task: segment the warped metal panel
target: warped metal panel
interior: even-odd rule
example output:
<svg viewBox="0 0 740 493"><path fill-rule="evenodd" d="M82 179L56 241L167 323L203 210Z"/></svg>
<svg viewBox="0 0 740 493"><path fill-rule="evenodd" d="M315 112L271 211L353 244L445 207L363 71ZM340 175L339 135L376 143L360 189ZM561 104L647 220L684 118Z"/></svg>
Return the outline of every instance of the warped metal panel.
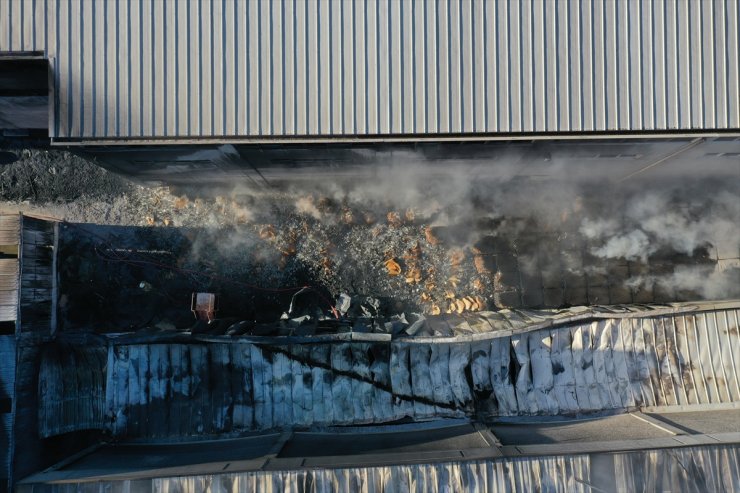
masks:
<svg viewBox="0 0 740 493"><path fill-rule="evenodd" d="M43 351L39 370L38 389L39 402L38 411L38 433L43 438L79 430L98 429L103 428L105 413L105 369L107 350L103 347L83 347L65 346L47 346Z"/></svg>
<svg viewBox="0 0 740 493"><path fill-rule="evenodd" d="M739 48L740 8L734 0L645 1L495 0L457 1L338 0L258 2L191 0L3 0L0 4L0 52L42 49L54 64L53 137L74 140L100 138L244 138L374 136L464 135L533 132L581 132L739 129L740 125L740 53Z"/></svg>
<svg viewBox="0 0 740 493"><path fill-rule="evenodd" d="M305 341L209 340L206 344L118 342L110 349L107 367L106 406L110 414L107 421L115 435L158 437L260 430L293 426L324 426L390 422L407 417L417 420L446 417L491 416L563 415L652 407L737 404L740 400L740 339L737 332L739 311L736 307L701 311L686 305L683 311L652 315L620 309L603 312L589 322L590 314L581 310L582 319L553 325L553 320L540 320L540 325L513 333L509 330L474 334L481 337L414 337L381 341ZM172 375L189 383L167 391ZM63 421L50 416L49 422Z"/></svg>

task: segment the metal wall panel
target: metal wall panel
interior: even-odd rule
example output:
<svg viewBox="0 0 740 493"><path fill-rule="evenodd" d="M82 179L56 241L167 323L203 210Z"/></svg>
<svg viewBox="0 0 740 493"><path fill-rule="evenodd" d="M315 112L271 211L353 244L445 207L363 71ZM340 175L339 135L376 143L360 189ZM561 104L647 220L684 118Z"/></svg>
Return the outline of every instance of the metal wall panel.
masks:
<svg viewBox="0 0 740 493"><path fill-rule="evenodd" d="M16 344L15 337L11 335L4 335L0 337L0 398L7 399L15 399L16 354ZM12 452L13 420L14 416L11 406L11 411L0 414L0 485L3 481L1 479L10 477L10 469L12 461Z"/></svg>
<svg viewBox="0 0 740 493"><path fill-rule="evenodd" d="M243 2L235 0L0 0L0 51L43 50L53 62L55 85L53 137L76 140L81 138L351 136L591 131L711 130L740 128L740 59L739 43L740 8L735 0L597 0L593 1L541 0L502 1L424 0L292 0Z"/></svg>
<svg viewBox="0 0 740 493"><path fill-rule="evenodd" d="M0 321L13 321L17 320L18 304L19 272L19 262L17 258L0 259Z"/></svg>
<svg viewBox="0 0 740 493"><path fill-rule="evenodd" d="M623 452L611 455L593 454L577 454L543 457L500 458L488 460L447 461L400 465L369 465L361 467L305 467L292 470L249 471L230 473L186 475L140 479L117 479L103 478L97 482L84 482L74 479L46 483L27 480L17 486L20 493L65 493L73 491L97 492L120 491L154 491L164 493L188 491L221 491L227 493L250 491L304 491L308 493L351 490L360 493L380 491L424 491L431 492L464 491L475 492L554 491L581 492L604 491L600 486L610 486L615 491L736 491L740 486L740 477L737 466L740 450L737 446L694 446L682 448Z"/></svg>
<svg viewBox="0 0 740 493"><path fill-rule="evenodd" d="M422 336L382 341L269 341L212 339L210 344L123 342L110 348L107 366L100 361L95 368L107 368L106 386L75 394L77 402L99 402L105 389L107 417L97 419L115 435L142 438L188 436L265 430L295 426L317 427L391 422L408 417L416 421L444 418L578 414L659 406L719 406L740 402L740 338L737 333L740 309L729 307L703 311L687 306L661 315L628 311L624 305L605 312L597 308L595 320L587 320L588 314L574 315L582 319L554 326L554 319L538 318L514 328L525 312L519 311L511 319L477 325L472 321L465 323L470 333L454 337ZM47 423L70 423L55 406L48 406ZM472 333L478 330L489 331L498 324L510 330Z"/></svg>

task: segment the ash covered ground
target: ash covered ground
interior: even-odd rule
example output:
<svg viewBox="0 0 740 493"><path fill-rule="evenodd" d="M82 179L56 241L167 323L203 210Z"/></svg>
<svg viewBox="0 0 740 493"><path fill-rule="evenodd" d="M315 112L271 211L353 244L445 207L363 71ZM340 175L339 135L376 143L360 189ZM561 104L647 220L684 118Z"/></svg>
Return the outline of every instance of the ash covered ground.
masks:
<svg viewBox="0 0 740 493"><path fill-rule="evenodd" d="M62 323L70 327L91 327L104 332L154 327L183 328L191 325L190 292L209 291L220 294L220 317L230 320L275 321L295 302L294 313L329 316L341 292L353 297L355 315L386 317L402 314L463 314L486 310L735 298L740 296L740 187L732 175L696 181L677 176L626 184L609 182L597 177L566 177L557 181L490 171L506 165L427 164L412 155L372 167L362 176L278 184L257 189L239 183L218 189L143 187L64 151L23 150L19 161L0 169L1 212L24 212L63 219L59 262ZM303 285L313 288L308 293L292 297Z"/></svg>

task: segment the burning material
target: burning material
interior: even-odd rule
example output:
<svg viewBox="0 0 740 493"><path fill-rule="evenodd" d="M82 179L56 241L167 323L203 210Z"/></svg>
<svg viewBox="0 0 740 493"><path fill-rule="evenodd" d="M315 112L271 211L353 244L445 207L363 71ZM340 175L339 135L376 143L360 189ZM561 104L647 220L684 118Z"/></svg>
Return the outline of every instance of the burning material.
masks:
<svg viewBox="0 0 740 493"><path fill-rule="evenodd" d="M180 210L185 208L189 205L189 201L188 197L184 196L182 196L175 199L173 204L174 208Z"/></svg>
<svg viewBox="0 0 740 493"><path fill-rule="evenodd" d="M259 238L265 240L270 240L276 238L276 233L275 228L272 224L268 224L263 226L259 230Z"/></svg>
<svg viewBox="0 0 740 493"><path fill-rule="evenodd" d="M323 272L326 276L331 274L333 265L330 257L324 253L323 254L324 256L322 260L321 265Z"/></svg>
<svg viewBox="0 0 740 493"><path fill-rule="evenodd" d="M398 262L391 258L385 261L384 264L386 268L389 275L393 276L397 276L402 273L402 269Z"/></svg>
<svg viewBox="0 0 740 493"><path fill-rule="evenodd" d="M392 211L387 213L387 221L389 225L390 226L394 228L399 228L403 225L400 214L396 211Z"/></svg>
<svg viewBox="0 0 740 493"><path fill-rule="evenodd" d="M465 258L464 250L457 248L449 251L448 256L449 256L450 266L453 268L461 267L460 266Z"/></svg>
<svg viewBox="0 0 740 493"><path fill-rule="evenodd" d="M409 267L406 272L406 276L405 279L406 283L411 284L417 284L421 282L422 278L421 274L421 270L415 266Z"/></svg>
<svg viewBox="0 0 740 493"><path fill-rule="evenodd" d="M502 282L502 273L498 270L493 277L493 295L495 307L499 309L510 308L503 301L502 294L507 291L506 287Z"/></svg>
<svg viewBox="0 0 740 493"><path fill-rule="evenodd" d="M424 228L424 233L426 241L431 245L434 246L438 245L440 242L439 238L436 235L434 231L431 226L428 226Z"/></svg>
<svg viewBox="0 0 740 493"><path fill-rule="evenodd" d="M447 313L450 314L454 313L458 314L462 314L466 312L477 312L485 309L485 301L480 296L476 295L474 296L466 296L462 298L454 299L456 298L451 299L449 303Z"/></svg>
<svg viewBox="0 0 740 493"><path fill-rule="evenodd" d="M408 262L413 262L418 261L421 257L422 251L418 240L413 247L407 250L403 258Z"/></svg>
<svg viewBox="0 0 740 493"><path fill-rule="evenodd" d="M376 215L369 211L368 211L363 214L363 216L365 224L369 226L374 225L377 221Z"/></svg>
<svg viewBox="0 0 740 493"><path fill-rule="evenodd" d="M315 205L313 196L307 196L299 198L296 202L295 205L296 210L300 213L311 217L316 220L321 220L322 216L321 210ZM322 198L319 202L319 205L326 209L327 205L326 198Z"/></svg>
<svg viewBox="0 0 740 493"><path fill-rule="evenodd" d="M351 208L347 207L344 207L342 211L342 222L346 225L350 226L355 224L355 218L354 213Z"/></svg>
<svg viewBox="0 0 740 493"><path fill-rule="evenodd" d="M409 284L419 284L422 280L422 272L419 266L421 258L421 248L418 241L417 241L414 246L405 252L403 258L407 266L405 280Z"/></svg>
<svg viewBox="0 0 740 493"><path fill-rule="evenodd" d="M473 258L474 266L478 274L484 276L490 275L490 270L487 268L483 252L476 246L471 247L471 251L473 254Z"/></svg>

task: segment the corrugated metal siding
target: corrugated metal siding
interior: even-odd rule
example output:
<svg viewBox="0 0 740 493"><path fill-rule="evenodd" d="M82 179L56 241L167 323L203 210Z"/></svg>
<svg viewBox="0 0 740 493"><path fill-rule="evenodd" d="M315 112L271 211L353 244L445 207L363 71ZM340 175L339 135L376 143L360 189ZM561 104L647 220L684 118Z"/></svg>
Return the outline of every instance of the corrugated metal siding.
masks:
<svg viewBox="0 0 740 493"><path fill-rule="evenodd" d="M107 480L86 483L62 482L51 484L36 483L18 485L20 493L67 493L83 491L93 493L113 491L141 491L163 493L202 491L239 492L302 491L308 493L332 491L378 492L383 491L419 491L436 492L459 491L482 492L523 492L536 491L575 492L612 491L737 491L740 486L740 474L737 465L740 460L740 448L724 446L712 447L708 446L621 453L610 455L578 455L542 457L505 458L485 461L463 461L426 464L375 466L347 468L317 468L283 471L261 471L125 480Z"/></svg>
<svg viewBox="0 0 740 493"><path fill-rule="evenodd" d="M37 432L38 428L38 385L40 357L40 348L43 341L34 334L19 334L16 339L16 373L14 430L20 432L14 437L12 472L12 478L22 478L43 467L48 467L44 446Z"/></svg>
<svg viewBox="0 0 740 493"><path fill-rule="evenodd" d="M77 0L1 0L0 5L0 51L44 50L53 63L56 90L53 105L56 117L51 135L58 138L245 137L449 134L634 130L701 130L740 128L740 7L735 0L606 0L590 1L548 0L410 1L376 0L251 2L192 0L91 1Z"/></svg>
<svg viewBox="0 0 740 493"><path fill-rule="evenodd" d="M57 231L53 222L27 216L22 218L22 232L20 292L21 331L25 333L32 332L44 335L50 334L53 321L55 317L54 313L55 303L55 248Z"/></svg>
<svg viewBox="0 0 740 493"><path fill-rule="evenodd" d="M0 260L0 322L7 321L13 321L17 320L18 304L19 270L19 263L18 258L4 258ZM19 245L20 229L20 216L16 214L12 215L0 215L0 245L5 246Z"/></svg>
<svg viewBox="0 0 740 493"><path fill-rule="evenodd" d="M19 244L20 226L20 215L16 214L0 214L0 245L15 245Z"/></svg>
<svg viewBox="0 0 740 493"><path fill-rule="evenodd" d="M0 321L14 321L17 319L18 307L19 266L18 259L0 259Z"/></svg>
<svg viewBox="0 0 740 493"><path fill-rule="evenodd" d="M15 337L11 335L0 336L0 398L13 398L15 387L15 378L16 348Z"/></svg>
<svg viewBox="0 0 740 493"><path fill-rule="evenodd" d="M45 348L42 354L38 383L39 409L39 435L43 438L79 430L102 429L104 425L105 386L107 350L103 347L75 347L71 345L50 345Z"/></svg>
<svg viewBox="0 0 740 493"><path fill-rule="evenodd" d="M389 422L409 416L418 420L445 417L459 417L479 413L495 416L528 415L558 415L644 407L740 402L740 338L738 334L739 309L731 309L653 317L602 319L476 341L457 341L449 339L376 343L362 342L281 345L240 343L123 345L110 347L106 394L108 420L114 434L134 436L181 436L297 426L315 426Z"/></svg>
<svg viewBox="0 0 740 493"><path fill-rule="evenodd" d="M16 344L14 335L5 335L0 337L0 398L5 399L15 399L16 354ZM0 478L9 478L11 473L13 432L14 415L11 406L11 411L0 414L0 449Z"/></svg>

